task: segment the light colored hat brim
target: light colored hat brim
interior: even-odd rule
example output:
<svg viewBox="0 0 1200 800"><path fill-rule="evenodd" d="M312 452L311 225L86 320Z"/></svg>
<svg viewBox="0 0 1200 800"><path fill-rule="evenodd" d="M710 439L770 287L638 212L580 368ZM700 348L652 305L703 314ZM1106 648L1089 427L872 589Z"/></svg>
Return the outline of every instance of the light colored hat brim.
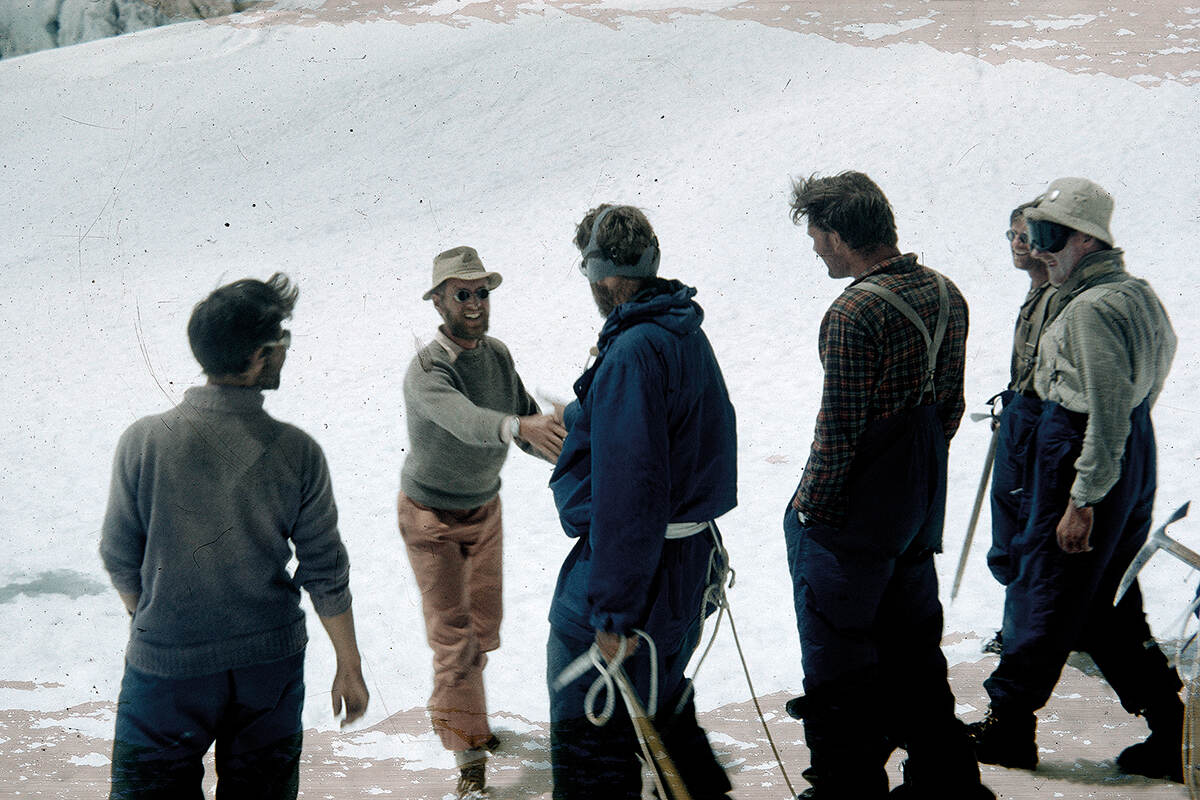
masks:
<svg viewBox="0 0 1200 800"><path fill-rule="evenodd" d="M1038 221L1048 221L1057 223L1099 239L1107 244L1112 245L1114 238L1109 230L1093 222L1063 213L1060 208L1051 205L1046 207L1036 207L1025 209L1024 214L1026 219Z"/></svg>
<svg viewBox="0 0 1200 800"><path fill-rule="evenodd" d="M490 292L494 290L502 283L501 273L478 270L465 270L460 272L446 275L442 280L423 294L422 299L429 300L447 280L454 278L467 281L486 279L486 286Z"/></svg>

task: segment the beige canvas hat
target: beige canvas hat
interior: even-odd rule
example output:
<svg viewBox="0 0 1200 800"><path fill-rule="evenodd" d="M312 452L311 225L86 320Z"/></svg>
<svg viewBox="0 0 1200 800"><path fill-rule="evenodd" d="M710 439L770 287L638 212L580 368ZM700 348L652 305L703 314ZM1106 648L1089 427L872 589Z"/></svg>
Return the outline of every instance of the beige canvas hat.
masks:
<svg viewBox="0 0 1200 800"><path fill-rule="evenodd" d="M1104 189L1092 181L1082 178L1060 178L1050 183L1046 191L1035 201L1036 205L1024 210L1026 219L1051 221L1100 239L1111 246L1114 239L1109 229L1114 203L1113 197Z"/></svg>
<svg viewBox="0 0 1200 800"><path fill-rule="evenodd" d="M485 271L476 249L466 246L459 246L443 252L434 257L432 275L432 288L422 295L422 300L428 300L443 282L450 278L466 280L487 279L487 287L490 292L498 287L502 281L502 277L499 273Z"/></svg>

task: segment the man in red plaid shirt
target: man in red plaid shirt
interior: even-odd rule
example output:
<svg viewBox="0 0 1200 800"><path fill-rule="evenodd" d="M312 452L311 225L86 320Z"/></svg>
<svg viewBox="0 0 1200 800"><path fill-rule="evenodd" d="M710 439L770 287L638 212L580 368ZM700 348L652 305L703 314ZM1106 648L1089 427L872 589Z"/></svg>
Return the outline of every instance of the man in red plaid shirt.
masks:
<svg viewBox="0 0 1200 800"><path fill-rule="evenodd" d="M932 555L941 550L948 446L964 411L963 374L968 309L958 289L940 274L917 263L916 254L900 254L892 209L878 186L860 172L796 181L791 204L793 223L806 217L814 248L832 278L853 280L825 314L820 331L820 356L826 374L811 454L784 523L802 653L805 696L789 703L789 712L803 719L812 764L804 775L814 785L800 796L813 800L873 800L889 794L885 763L896 746L908 750L904 782L891 797L949 797L978 800L995 796L980 783L978 766L964 726L956 718L940 643L943 622Z"/></svg>

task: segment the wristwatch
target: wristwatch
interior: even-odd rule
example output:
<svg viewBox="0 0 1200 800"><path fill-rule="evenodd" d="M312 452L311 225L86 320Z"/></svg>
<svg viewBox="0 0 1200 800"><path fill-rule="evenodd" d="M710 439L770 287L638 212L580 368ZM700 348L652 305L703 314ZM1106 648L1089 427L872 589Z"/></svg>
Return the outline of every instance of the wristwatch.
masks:
<svg viewBox="0 0 1200 800"><path fill-rule="evenodd" d="M516 416L511 416L509 424L509 431L512 437L515 439L520 437L520 418Z"/></svg>

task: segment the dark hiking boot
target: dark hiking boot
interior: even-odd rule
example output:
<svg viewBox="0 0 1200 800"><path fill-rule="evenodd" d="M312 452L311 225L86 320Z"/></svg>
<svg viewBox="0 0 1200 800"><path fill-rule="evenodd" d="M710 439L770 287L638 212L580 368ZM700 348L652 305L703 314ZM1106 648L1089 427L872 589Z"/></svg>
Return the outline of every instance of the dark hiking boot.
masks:
<svg viewBox="0 0 1200 800"><path fill-rule="evenodd" d="M1160 778L1182 783L1182 739L1183 705L1176 697L1173 703L1169 703L1162 709L1148 710L1144 713L1152 733L1142 742L1131 746L1122 751L1117 758L1117 766L1124 773L1140 775L1151 778Z"/></svg>
<svg viewBox="0 0 1200 800"><path fill-rule="evenodd" d="M457 800L486 800L488 796L488 791L485 785L486 781L486 760L482 759L463 765L460 769L460 774L456 789Z"/></svg>
<svg viewBox="0 0 1200 800"><path fill-rule="evenodd" d="M975 744L975 753L979 762L1014 768L1034 770L1037 765L1038 759L1035 734L1036 728L1036 716L1032 713L998 713L990 707L984 720L966 725L968 732Z"/></svg>
<svg viewBox="0 0 1200 800"><path fill-rule="evenodd" d="M994 636L981 646L981 652L986 653L1001 655L1003 651L1003 639L1001 630L997 630Z"/></svg>
<svg viewBox="0 0 1200 800"><path fill-rule="evenodd" d="M912 784L905 782L890 791L887 800L939 800L947 796L939 792L934 794L924 793L917 789ZM966 790L953 795L954 800L996 800L996 796L989 788L982 784L978 784Z"/></svg>

